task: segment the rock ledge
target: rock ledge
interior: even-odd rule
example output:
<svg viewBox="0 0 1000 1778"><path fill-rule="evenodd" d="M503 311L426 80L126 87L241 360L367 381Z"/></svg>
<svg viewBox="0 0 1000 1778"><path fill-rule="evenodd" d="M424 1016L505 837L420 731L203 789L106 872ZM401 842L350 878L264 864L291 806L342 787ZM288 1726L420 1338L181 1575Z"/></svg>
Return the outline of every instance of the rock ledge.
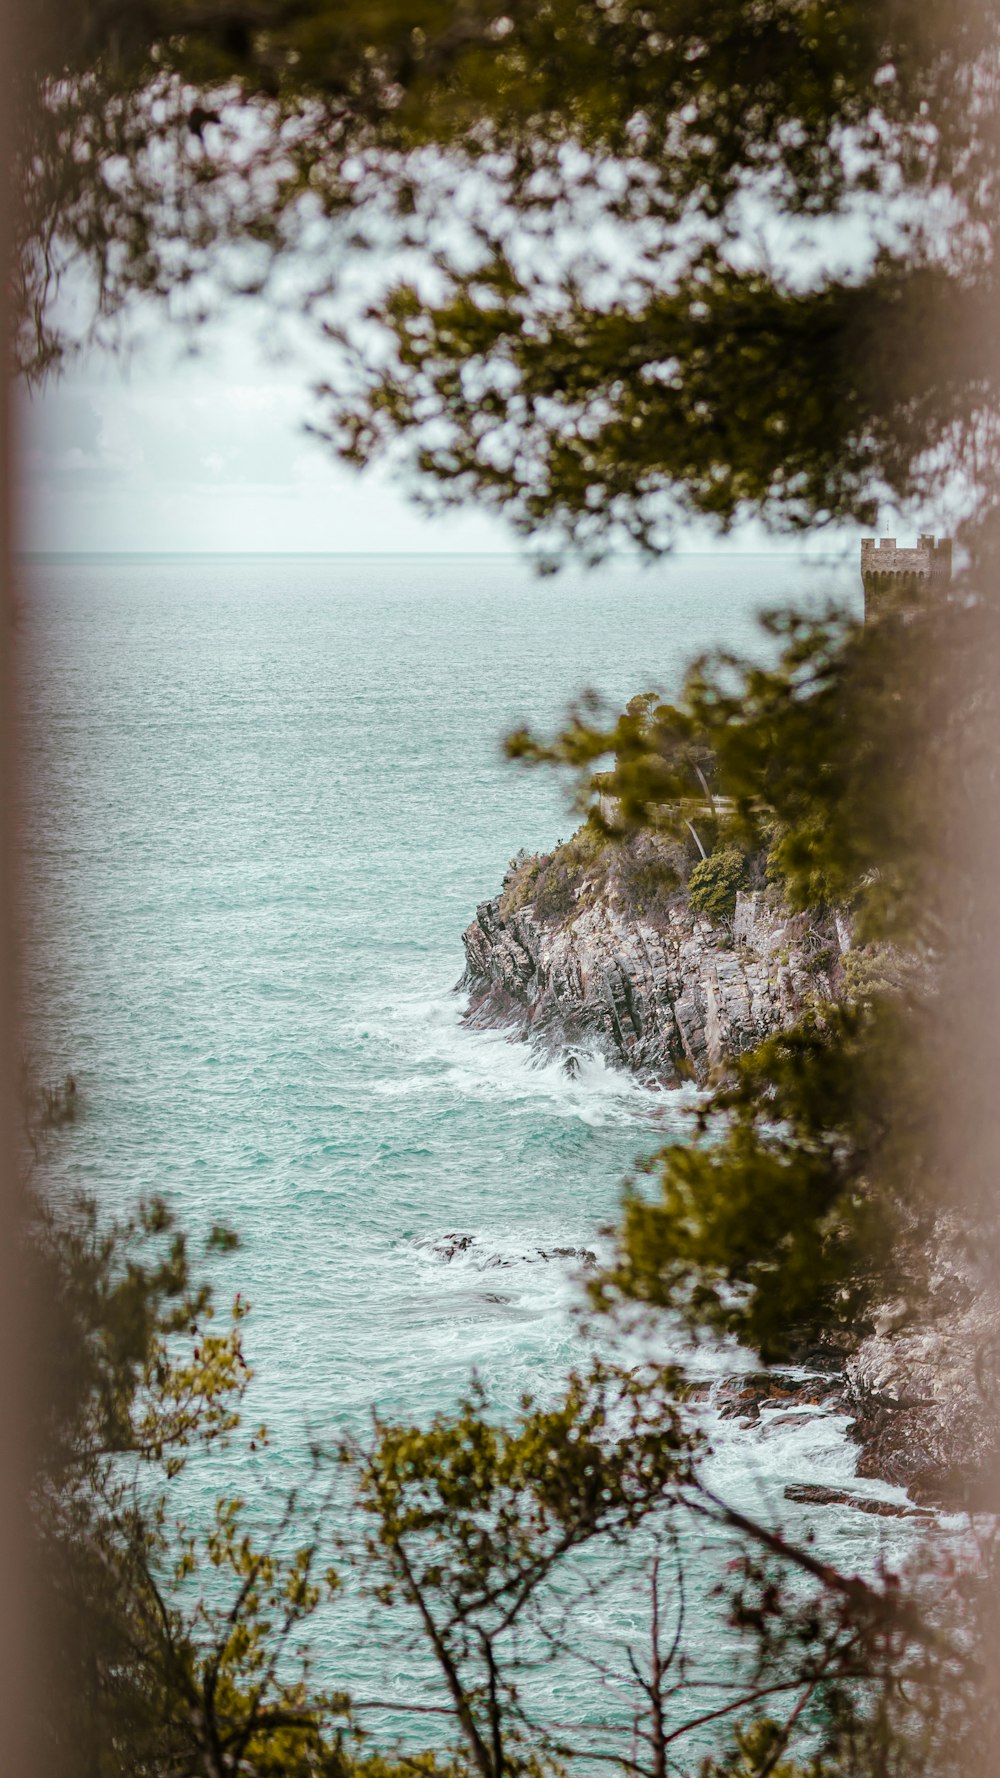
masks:
<svg viewBox="0 0 1000 1778"><path fill-rule="evenodd" d="M463 937L468 967L460 985L470 995L465 1021L475 1028L507 1029L552 1055L590 1050L652 1084L706 1083L728 1058L753 1048L767 1035L795 1021L809 996L830 990L820 962L838 953L835 934L770 903L763 891L739 894L732 933L693 913L683 892L671 897L652 919L620 898L580 901L565 915L546 918L531 904L506 908L504 894L482 903Z"/></svg>

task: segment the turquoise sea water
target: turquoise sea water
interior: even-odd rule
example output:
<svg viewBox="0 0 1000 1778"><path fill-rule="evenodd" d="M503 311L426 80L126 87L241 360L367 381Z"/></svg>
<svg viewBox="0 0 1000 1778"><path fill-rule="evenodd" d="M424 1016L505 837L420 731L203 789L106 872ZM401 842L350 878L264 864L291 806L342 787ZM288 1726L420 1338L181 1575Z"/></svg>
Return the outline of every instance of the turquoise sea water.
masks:
<svg viewBox="0 0 1000 1778"><path fill-rule="evenodd" d="M784 558L686 557L647 572L626 562L541 582L513 558L231 558L47 561L28 573L24 614L30 989L37 1066L46 1077L74 1070L85 1109L51 1161L57 1189L80 1183L112 1211L149 1192L165 1193L192 1232L223 1220L240 1230L242 1250L218 1266L223 1288L241 1287L254 1304L245 1342L256 1371L251 1411L271 1426L274 1444L241 1481L262 1506L304 1473L307 1439L363 1427L371 1408L421 1419L454 1400L474 1365L495 1400L509 1408L526 1386L546 1392L582 1353L572 1309L580 1294L572 1262L541 1259L540 1248L598 1246L630 1161L679 1122L676 1096L648 1094L594 1060L575 1080L499 1035L470 1034L460 1026L461 932L518 847L547 848L573 828L556 781L503 764L498 741L519 720L550 726L574 694L591 685L619 704L639 689L677 690L685 661L705 646L757 647L755 612L780 600L859 595L852 569L802 568ZM715 1478L747 1503L772 1509L788 1479L850 1480L854 1458L838 1423L807 1417L751 1433L716 1424ZM321 1632L328 1677L353 1690L425 1684L420 1657L387 1655L348 1598ZM884 1531L877 1521L827 1517L823 1531L849 1559L869 1560ZM587 1680L560 1675L562 1710L582 1710ZM476 1237L450 1264L433 1249L451 1231Z"/></svg>

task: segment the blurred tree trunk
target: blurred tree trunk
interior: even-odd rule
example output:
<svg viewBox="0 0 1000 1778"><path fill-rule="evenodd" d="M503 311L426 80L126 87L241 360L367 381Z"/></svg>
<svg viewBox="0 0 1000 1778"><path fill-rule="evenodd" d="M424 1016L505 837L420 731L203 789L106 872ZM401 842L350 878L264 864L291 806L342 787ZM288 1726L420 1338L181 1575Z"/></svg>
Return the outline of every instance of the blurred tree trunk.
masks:
<svg viewBox="0 0 1000 1778"><path fill-rule="evenodd" d="M8 377L0 410L0 1359L0 1720L3 1724L4 1769L18 1778L43 1778L36 1758L35 1687L39 1670L36 1608L39 1595L28 1526L27 1491L31 1460L29 1406L35 1386L30 1310L19 1261L20 1187L18 1160L19 1104L18 958L19 882L17 843L16 612L12 550L12 453L10 383ZM6 4L0 7L0 147L5 170L11 163L11 73L17 50L19 11ZM11 196L6 181L0 213L0 312L5 343L9 341L8 274L11 251Z"/></svg>

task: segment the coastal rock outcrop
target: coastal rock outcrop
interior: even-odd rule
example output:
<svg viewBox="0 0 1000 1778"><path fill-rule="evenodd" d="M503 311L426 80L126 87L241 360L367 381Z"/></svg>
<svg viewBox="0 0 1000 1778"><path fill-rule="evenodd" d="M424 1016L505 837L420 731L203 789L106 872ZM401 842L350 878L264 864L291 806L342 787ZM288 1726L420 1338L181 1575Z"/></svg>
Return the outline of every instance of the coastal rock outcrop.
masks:
<svg viewBox="0 0 1000 1778"><path fill-rule="evenodd" d="M464 935L468 1025L505 1030L572 1065L581 1052L596 1052L651 1085L706 1084L732 1059L796 1020L810 999L835 997L867 965L865 952L851 952L851 930L842 915L790 914L764 881L738 891L727 919L711 921L692 907L685 881L691 865L665 842L645 834L610 846L586 828L550 855L512 860L500 894L482 903ZM850 1435L860 1447L857 1474L903 1487L919 1509L1000 1508L995 1486L1000 1439L1000 1308L990 1266L973 1252L959 1220L943 1214L915 1242L909 1284L906 1255L899 1254L900 1297L878 1310L847 1351L838 1339L806 1382L772 1373L734 1379L719 1391L719 1411L756 1425L762 1406L823 1407L851 1417ZM905 971L906 958L882 956L875 965L882 974ZM833 1491L819 1489L811 1503L843 1504Z"/></svg>
<svg viewBox="0 0 1000 1778"><path fill-rule="evenodd" d="M465 1021L476 1028L506 1028L552 1055L594 1051L652 1084L706 1083L728 1058L755 1047L767 1035L795 1021L809 996L829 991L829 972L840 952L836 928L824 929L804 914L791 915L761 889L738 893L732 923L715 925L692 909L683 888L644 900L633 888L637 859L620 846L613 870L597 878L585 868L575 882L568 872L559 897L544 893L559 854L533 880L542 880L541 893L531 894L535 860L514 861L500 895L482 903L463 937L468 965L461 985L470 995Z"/></svg>
<svg viewBox="0 0 1000 1778"><path fill-rule="evenodd" d="M1000 1451L1000 1305L992 1256L976 1250L960 1217L943 1212L936 1220L930 1241L931 1265L912 1290L885 1306L874 1316L874 1327L846 1360L846 1407L854 1416L850 1435L861 1447L857 1474L889 1481L905 1488L916 1503L946 1510L1000 1510L997 1480Z"/></svg>

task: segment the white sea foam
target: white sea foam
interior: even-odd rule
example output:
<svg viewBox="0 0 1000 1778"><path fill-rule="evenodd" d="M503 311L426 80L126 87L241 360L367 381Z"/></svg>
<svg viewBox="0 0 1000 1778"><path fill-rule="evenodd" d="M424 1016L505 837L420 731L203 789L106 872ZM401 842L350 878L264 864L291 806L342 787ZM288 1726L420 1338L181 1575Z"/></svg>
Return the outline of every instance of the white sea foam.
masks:
<svg viewBox="0 0 1000 1778"><path fill-rule="evenodd" d="M360 1038L384 1046L385 1067L371 1082L371 1091L381 1098L460 1098L496 1103L515 1116L520 1109L540 1107L552 1115L576 1119L595 1127L608 1122L644 1124L655 1122L667 1129L680 1127L683 1111L695 1098L690 1088L654 1092L595 1052L577 1049L565 1058L543 1054L510 1032L470 1030L461 1020L466 1002L454 991L429 992L419 988L397 995L376 1015L355 1019L352 1028Z"/></svg>

